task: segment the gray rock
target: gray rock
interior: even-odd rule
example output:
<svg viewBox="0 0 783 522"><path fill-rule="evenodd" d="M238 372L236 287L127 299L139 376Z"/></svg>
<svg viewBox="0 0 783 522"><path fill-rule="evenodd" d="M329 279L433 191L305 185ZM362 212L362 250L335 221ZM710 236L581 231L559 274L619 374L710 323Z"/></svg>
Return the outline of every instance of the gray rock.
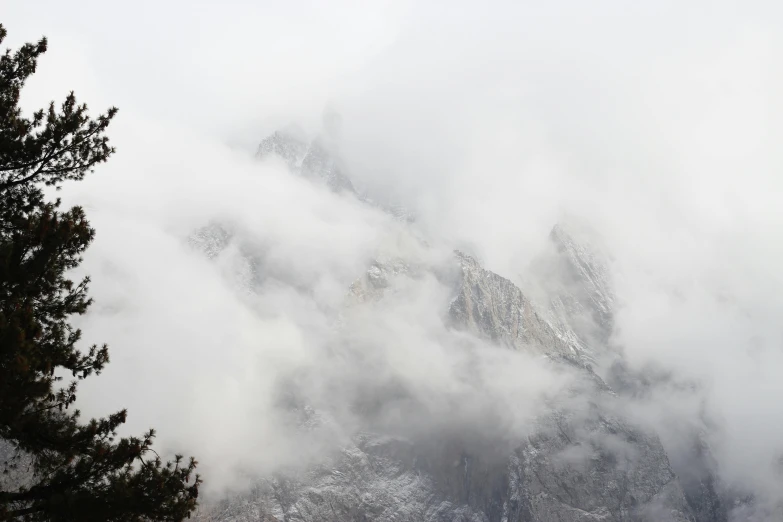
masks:
<svg viewBox="0 0 783 522"><path fill-rule="evenodd" d="M496 343L518 350L526 350L551 355L570 354L577 355L582 347L568 343L567 339L561 338L550 323L543 317L536 308L511 281L485 269L472 257L458 251L456 255L461 271L461 276L449 312L455 326L465 328L475 334L489 339Z"/></svg>
<svg viewBox="0 0 783 522"><path fill-rule="evenodd" d="M344 192L357 193L351 181L344 173L339 161L325 146L321 141L315 140L310 146L302 162L300 171L303 176L312 179L325 183L332 191L339 193Z"/></svg>
<svg viewBox="0 0 783 522"><path fill-rule="evenodd" d="M380 209L399 221L410 223L415 222L415 212L396 199L385 194L371 194L357 189L351 179L346 173L346 169L335 149L334 140L320 137L308 142L301 131L292 129L284 131L277 131L261 141L257 150L256 157L262 159L277 156L285 162L291 172L327 186L331 190L337 193L352 193L361 201L369 205Z"/></svg>
<svg viewBox="0 0 783 522"><path fill-rule="evenodd" d="M295 170L300 168L308 150L308 146L306 142L299 132L291 131L277 131L262 140L257 150L256 157L262 159L272 156L277 156L284 160L291 170Z"/></svg>
<svg viewBox="0 0 783 522"><path fill-rule="evenodd" d="M285 161L290 171L317 182L323 183L335 192L342 192L357 193L351 181L344 173L339 160L322 139L317 139L308 144L300 133L280 131L276 132L262 140L255 156L261 160L275 155Z"/></svg>
<svg viewBox="0 0 783 522"><path fill-rule="evenodd" d="M560 302L571 323L577 322L580 316L586 312L592 318L598 342L606 344L614 326L614 308L615 298L606 261L588 244L576 241L573 235L563 225L557 224L551 231L550 238L558 253L560 291L556 297Z"/></svg>
<svg viewBox="0 0 783 522"><path fill-rule="evenodd" d="M555 367L576 368L582 376L563 398L554 402L550 413L540 417L530 437L516 442L493 438L492 430L453 433L447 430L416 439L375 432L361 432L337 454L326 456L319 465L258 480L251 494L227 500L199 514L201 520L230 521L271 519L281 521L466 521L489 522L539 521L546 522L610 521L691 521L690 508L658 437L635 427L611 411L612 392L587 364L570 364L575 360L581 363L579 349L555 330L513 282L483 268L474 258L457 252L453 283L454 294L448 313L452 326L506 347L547 356ZM382 300L398 277L408 277L427 269L398 258L377 260L351 287L349 294L355 304Z"/></svg>

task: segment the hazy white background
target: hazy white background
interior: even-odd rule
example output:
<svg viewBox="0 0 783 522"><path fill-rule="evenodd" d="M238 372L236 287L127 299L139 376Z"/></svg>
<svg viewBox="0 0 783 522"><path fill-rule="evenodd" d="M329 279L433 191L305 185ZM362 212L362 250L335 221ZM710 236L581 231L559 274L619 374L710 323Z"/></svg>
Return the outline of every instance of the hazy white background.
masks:
<svg viewBox="0 0 783 522"><path fill-rule="evenodd" d="M122 109L110 132L119 153L92 177L63 191L66 201L84 204L99 234L83 265L93 278L94 310L83 322L87 339L111 344L113 362L105 376L83 385L84 410L93 415L128 406L132 430L159 426L162 444L178 444L197 454L218 481L230 480L232 464L251 453L259 466L273 466L288 444L269 408L276 376L316 363L344 292L395 227L382 214L288 176L279 166L252 162L252 149L267 132L293 121L316 133L325 106L342 114L342 151L358 184L394 192L418 211L422 232L446 245L467 245L494 271L519 281L554 223L566 215L590 221L611 253L620 307L615 339L635 366L658 365L702 384L702 392L686 398L664 388L637 410L653 423L682 425L704 410L719 428L711 436L725 480L766 489L773 498L783 489L777 460L783 453L783 234L783 153L780 146L783 136L783 4L774 1L536 2L136 2L122 6L107 3L4 0L0 10L11 47L47 34L51 46L23 95L31 110L74 89L96 112L114 104ZM223 272L188 249L182 238L215 216L238 223L268 247L272 261L314 291L300 292L286 284L272 285L250 302L228 284ZM404 305L366 335L393 331L392 341L421 349L385 362L397 376L462 397L449 386L459 371L437 320L438 290L435 284L411 317L435 318L406 329ZM515 391L511 375L485 397L497 402L517 391L532 397L548 385ZM430 382L421 365L446 370ZM351 375L351 367L342 367L327 376ZM510 363L498 360L487 367L498 370ZM520 372L533 364L519 357Z"/></svg>

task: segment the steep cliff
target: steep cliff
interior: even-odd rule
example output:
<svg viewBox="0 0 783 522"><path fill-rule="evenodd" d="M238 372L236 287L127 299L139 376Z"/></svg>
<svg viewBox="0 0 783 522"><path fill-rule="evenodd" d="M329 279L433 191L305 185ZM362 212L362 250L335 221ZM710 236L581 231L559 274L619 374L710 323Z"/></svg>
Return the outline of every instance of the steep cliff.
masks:
<svg viewBox="0 0 783 522"><path fill-rule="evenodd" d="M250 491L204 508L198 517L206 521L474 521L478 522L683 521L694 520L694 502L689 503L658 436L628 420L616 405L617 392L592 370L597 351L604 351L613 327L614 296L606 265L589 247L579 243L561 226L555 226L550 236L553 249L548 260L547 299L536 304L512 281L482 267L476 259L459 251L441 263L404 255L380 255L347 290L347 307L371 307L392 297L399 284L419 284L429 276L450 292L447 309L441 311L444 327L482 342L540 357L552 371L570 374L570 385L557 396L549 397L543 410L521 436L488 426L427 431L427 436L407 436L381 427L359 409L354 413L360 424L351 438L307 467L280 470L275 475L254 477ZM303 146L276 135L263 142L259 153L280 155L293 172L327 184L332 190L353 192L353 186L338 168L339 162L317 145ZM231 236L220 226L213 225L195 233L190 243L212 257L231 243ZM327 429L333 415L328 411L316 411L303 402L292 406L305 420L302 430Z"/></svg>

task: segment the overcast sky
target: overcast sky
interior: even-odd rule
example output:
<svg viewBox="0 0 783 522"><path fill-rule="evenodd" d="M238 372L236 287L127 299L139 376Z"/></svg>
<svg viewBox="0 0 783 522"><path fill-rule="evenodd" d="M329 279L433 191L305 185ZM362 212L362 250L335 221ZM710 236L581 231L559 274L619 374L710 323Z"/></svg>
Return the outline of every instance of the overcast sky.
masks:
<svg viewBox="0 0 783 522"><path fill-rule="evenodd" d="M292 122L315 134L327 107L342 114L341 151L357 184L394 193L419 212L421 233L445 246L470 248L490 268L520 283L553 224L565 218L589 222L611 255L620 307L616 337L634 365L658 364L703 383L706 404L723 429L714 441L729 480L775 487L771 463L783 453L783 275L783 149L783 31L783 4L775 1L537 2L214 2L140 1L128 3L2 0L2 17L11 47L47 35L51 46L24 92L24 106L33 109L72 90L96 112L114 104L121 110L109 133L119 152L90 179L63 191L67 202L85 204L98 235L83 268L94 277L95 311L84 321L87 338L113 346L112 365L105 378L82 388L99 396L86 408L97 413L127 405L136 431L153 424L194 449L210 467L239 448L284 441L265 421L248 421L247 411L269 416L266 394L281 369L313 364L345 289L396 229L387 217L352 200L319 191L273 164L258 166L250 156L262 136ZM215 218L227 219L268 247L275 265L291 285L269 288L251 304L226 282L232 260L219 270L187 249L183 237ZM411 347L435 335L429 322L409 331L391 327L411 310L395 309L378 329L398 332L399 342ZM413 382L421 368L397 358L385 362ZM645 412L666 418L672 399L666 390ZM417 297L418 303L440 304L437 285ZM429 343L432 365L444 357L439 343ZM487 400L522 391L498 385ZM128 393L146 380L147 392ZM487 366L498 370L509 362L493 361ZM203 435L188 441L189 428Z"/></svg>

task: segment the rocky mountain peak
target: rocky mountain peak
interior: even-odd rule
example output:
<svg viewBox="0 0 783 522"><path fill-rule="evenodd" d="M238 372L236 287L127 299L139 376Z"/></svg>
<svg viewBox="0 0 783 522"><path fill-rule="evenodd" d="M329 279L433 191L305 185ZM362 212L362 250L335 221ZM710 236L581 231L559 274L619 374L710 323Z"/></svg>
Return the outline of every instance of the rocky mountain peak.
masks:
<svg viewBox="0 0 783 522"><path fill-rule="evenodd" d="M566 343L513 282L484 268L472 257L459 251L454 251L460 270L461 276L456 295L452 301L449 312L455 326L465 329L499 344L518 350L525 350L545 354L576 354L576 348Z"/></svg>
<svg viewBox="0 0 783 522"><path fill-rule="evenodd" d="M552 261L557 267L557 289L553 299L560 302L554 304L568 315L569 322L581 324L577 329L593 343L606 344L614 326L614 314L615 298L606 260L586 241L577 241L567 227L557 223L550 232L550 239L556 250L558 258ZM591 332L587 332L584 323L588 317L592 323Z"/></svg>
<svg viewBox="0 0 783 522"><path fill-rule="evenodd" d="M540 258L538 269L546 297L535 302L512 281L484 267L475 257L457 250L449 260L435 255L433 261L414 248L415 254L381 253L347 290L347 305L360 307L380 302L396 290L400 278L413 285L422 276L433 276L451 292L446 318L446 326L503 347L540 356L556 370L578 374L571 388L536 420L530 435L513 442L507 449L485 453L455 438L422 441L374 431L372 423L356 433L340 447L307 470L281 472L272 477L256 477L251 493L230 499L199 515L200 520L232 522L255 520L282 521L346 521L519 522L657 521L691 522L698 513L671 465L662 444L654 434L635 426L610 406L616 394L592 369L593 350L607 344L612 328L615 299L606 260L563 225L555 225L550 234L550 251ZM326 185L335 192L358 193L333 152L319 140L308 143L278 131L259 145L258 157L279 156L293 173ZM215 223L197 231L190 239L191 244L213 259L233 240L230 230ZM265 267L256 250L239 246L235 250L246 259L256 280L264 279ZM304 403L305 417L330 418L330 411L309 411ZM366 197L356 196L365 203L384 209ZM479 430L492 435L492 425Z"/></svg>
<svg viewBox="0 0 783 522"><path fill-rule="evenodd" d="M322 181L333 191L338 193L342 192L357 193L351 181L344 173L339 160L335 155L330 152L321 140L315 140L310 146L302 161L300 172L304 177Z"/></svg>
<svg viewBox="0 0 783 522"><path fill-rule="evenodd" d="M258 147L256 156L259 160L275 156L283 160L291 171L310 179L324 183L335 192L342 192L357 193L351 181L344 173L339 160L326 144L325 140L321 138L308 142L301 133L293 131L277 131L262 140Z"/></svg>
<svg viewBox="0 0 783 522"><path fill-rule="evenodd" d="M304 138L298 133L283 131L276 131L271 135L263 139L260 143L257 150L256 157L262 159L272 156L276 156L284 160L290 169L299 169L308 151L308 145Z"/></svg>

